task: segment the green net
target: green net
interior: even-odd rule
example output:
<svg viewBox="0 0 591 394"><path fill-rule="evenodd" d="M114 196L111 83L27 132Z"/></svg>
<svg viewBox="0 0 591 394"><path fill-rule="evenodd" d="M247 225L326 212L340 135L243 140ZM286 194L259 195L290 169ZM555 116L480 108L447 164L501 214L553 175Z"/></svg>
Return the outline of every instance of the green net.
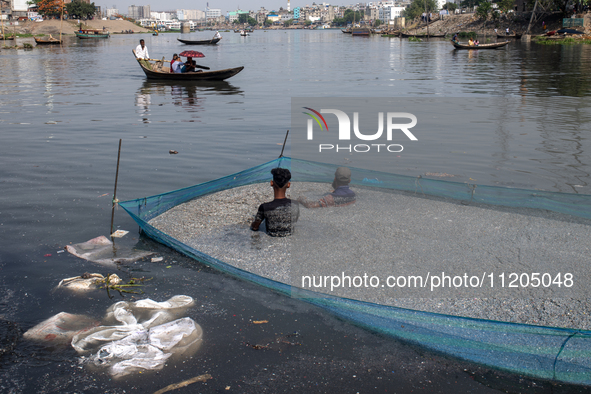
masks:
<svg viewBox="0 0 591 394"><path fill-rule="evenodd" d="M192 248L149 224L149 220L184 202L209 194L237 187L271 180L270 169L280 167L291 169L293 182L323 182L332 178L337 166L294 159L284 157L213 181L158 195L123 202L119 203L132 217L149 237L220 271L290 296L296 294L303 300L320 307L341 318L363 327L448 355L490 367L542 379L578 384L591 384L591 331L535 326L445 315L381 305L316 293L308 290L294 289L290 286L235 267ZM543 209L591 219L591 196L475 185L397 175L361 169L352 169L352 184L421 193L426 195L450 198L461 201L512 207Z"/></svg>

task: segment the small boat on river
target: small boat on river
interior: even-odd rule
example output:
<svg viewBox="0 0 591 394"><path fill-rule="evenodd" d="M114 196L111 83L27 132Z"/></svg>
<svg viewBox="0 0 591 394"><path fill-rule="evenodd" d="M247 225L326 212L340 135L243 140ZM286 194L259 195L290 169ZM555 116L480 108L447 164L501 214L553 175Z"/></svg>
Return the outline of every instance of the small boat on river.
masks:
<svg viewBox="0 0 591 394"><path fill-rule="evenodd" d="M14 40L14 35L10 36L7 36L0 34L0 40Z"/></svg>
<svg viewBox="0 0 591 394"><path fill-rule="evenodd" d="M172 80L187 81L197 81L210 80L221 81L229 78L241 72L244 68L243 66L239 67L220 70L179 73L171 73L169 67L164 66L164 63L170 63L170 61L148 59L138 59L136 56L136 59L148 79ZM135 55L135 50L131 50ZM204 69L208 67L200 67Z"/></svg>
<svg viewBox="0 0 591 394"><path fill-rule="evenodd" d="M447 33L439 34L410 34L402 33L401 31L400 36L402 38L412 38L410 37L417 38L443 38L445 37Z"/></svg>
<svg viewBox="0 0 591 394"><path fill-rule="evenodd" d="M76 32L75 31L76 36L81 39L98 39L109 38L111 34L107 31L105 31L97 29L82 29Z"/></svg>
<svg viewBox="0 0 591 394"><path fill-rule="evenodd" d="M351 30L351 34L354 36L370 36L371 32L369 28L367 27L360 27L358 28L354 28Z"/></svg>
<svg viewBox="0 0 591 394"><path fill-rule="evenodd" d="M503 47L507 45L508 45L509 41L499 43L481 44L480 44L476 46L472 45L464 44L450 40L450 41L456 49L478 50L481 49L495 49Z"/></svg>
<svg viewBox="0 0 591 394"><path fill-rule="evenodd" d="M49 38L42 38L34 37L34 39L37 45L46 45L57 44L61 44L62 41L59 39L55 38L50 35Z"/></svg>
<svg viewBox="0 0 591 394"><path fill-rule="evenodd" d="M221 39L222 38L213 38L209 40L188 40L177 38L178 41L184 44L191 45L214 45L218 43Z"/></svg>

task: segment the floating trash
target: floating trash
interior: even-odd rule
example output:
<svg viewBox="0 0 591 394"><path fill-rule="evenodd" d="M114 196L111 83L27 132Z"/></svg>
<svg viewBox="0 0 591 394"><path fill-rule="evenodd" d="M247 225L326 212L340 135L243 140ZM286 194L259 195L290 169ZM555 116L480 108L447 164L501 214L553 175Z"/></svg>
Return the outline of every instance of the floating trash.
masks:
<svg viewBox="0 0 591 394"><path fill-rule="evenodd" d="M86 273L82 275L61 280L57 287L60 288L65 288L76 291L85 291L94 290L98 289L101 285L105 285L107 282L107 278L101 274L97 273ZM116 274L112 274L108 276L108 283L114 285L121 283L122 281Z"/></svg>
<svg viewBox="0 0 591 394"><path fill-rule="evenodd" d="M130 263L152 255L153 252L130 249L114 248L112 242L104 236L100 236L79 244L69 245L65 247L66 251L80 258L94 262L102 265L113 266L119 263Z"/></svg>
<svg viewBox="0 0 591 394"><path fill-rule="evenodd" d="M111 234L111 237L120 238L121 238L127 234L129 233L129 231L123 230L118 230Z"/></svg>

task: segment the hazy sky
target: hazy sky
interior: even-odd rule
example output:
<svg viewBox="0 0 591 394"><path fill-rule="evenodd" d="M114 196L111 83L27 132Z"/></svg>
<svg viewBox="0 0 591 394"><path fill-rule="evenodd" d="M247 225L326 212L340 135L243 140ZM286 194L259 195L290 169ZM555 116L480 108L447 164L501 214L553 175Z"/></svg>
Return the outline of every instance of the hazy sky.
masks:
<svg viewBox="0 0 591 394"><path fill-rule="evenodd" d="M122 1L120 0L94 0L95 5L100 5L103 9L115 7L123 14L127 13L128 6L133 5L139 6L142 5L150 5L152 11L165 11L179 9L194 9L205 10L207 1L201 0L129 0ZM287 10L287 0L209 0L209 7L221 9L224 16L226 12L235 10L239 7L243 10L258 10L262 6L269 10L279 10L280 6ZM316 0L291 0L291 7L292 11L296 7L301 6L310 5ZM319 4L323 1L315 1ZM324 1L328 3L332 3L328 1Z"/></svg>

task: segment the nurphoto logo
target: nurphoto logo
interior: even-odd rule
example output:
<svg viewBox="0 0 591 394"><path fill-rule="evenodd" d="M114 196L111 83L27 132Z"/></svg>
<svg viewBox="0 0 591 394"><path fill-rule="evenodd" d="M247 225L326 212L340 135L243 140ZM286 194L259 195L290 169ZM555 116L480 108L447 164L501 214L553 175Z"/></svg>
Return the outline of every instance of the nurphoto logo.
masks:
<svg viewBox="0 0 591 394"><path fill-rule="evenodd" d="M389 143L393 138L394 131L401 131L409 140L414 141L419 140L408 130L417 125L417 120L416 116L410 113L400 112L387 112L385 116L383 112L378 112L378 130L372 134L365 134L360 131L359 122L359 112L353 112L353 133L355 138L362 141L375 141L380 139L384 133L384 117L386 126L386 139ZM349 116L343 111L336 109L320 109L320 112L309 107L302 107L311 112L302 112L311 117L307 121L307 140L314 140L314 122L322 130L330 131L325 117L321 114L331 114L336 116L338 123L338 141L351 141L352 137L351 130L351 121ZM370 144L365 143L359 144L328 144L324 143L319 145L319 152L328 151L343 151L363 153L372 151L398 153L404 149L401 144L374 143ZM410 123L400 123L401 119L410 120Z"/></svg>

